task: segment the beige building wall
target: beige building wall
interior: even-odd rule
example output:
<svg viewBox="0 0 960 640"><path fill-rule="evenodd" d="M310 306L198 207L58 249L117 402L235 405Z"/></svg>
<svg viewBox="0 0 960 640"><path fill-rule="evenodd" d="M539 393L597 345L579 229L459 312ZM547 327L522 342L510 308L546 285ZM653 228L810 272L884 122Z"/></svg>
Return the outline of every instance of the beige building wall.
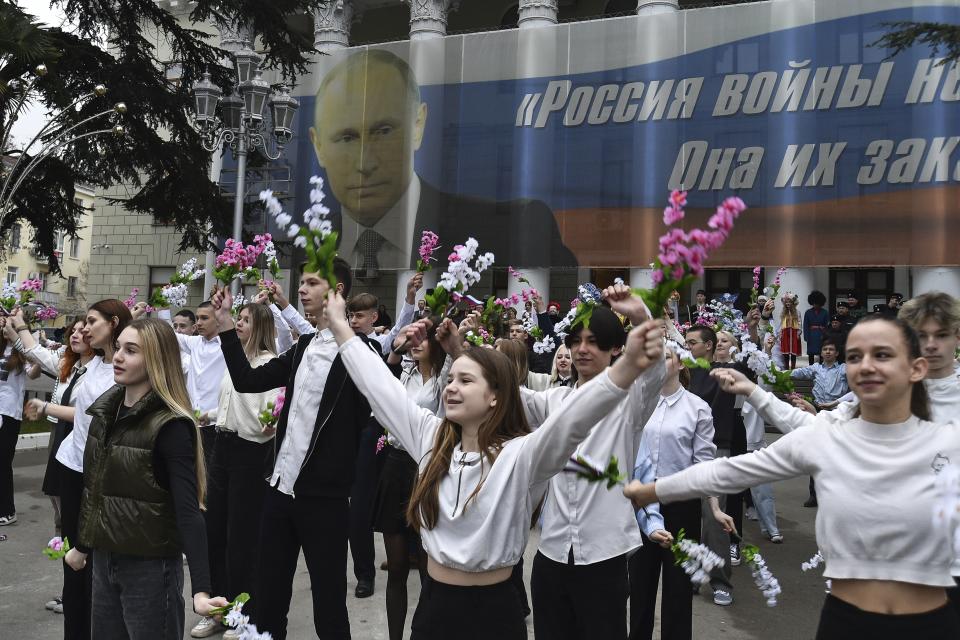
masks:
<svg viewBox="0 0 960 640"><path fill-rule="evenodd" d="M83 314L87 306L88 276L91 247L91 238L96 199L94 191L88 187L77 185L75 197L86 210L78 225L79 231L76 236L70 236L58 231L57 251L62 275L51 274L47 260L39 258L33 248L33 227L21 221L4 239L7 259L0 264L0 270L5 282L18 283L29 278L40 278L46 284L38 299L57 308L61 315L54 321L43 324L49 327L63 327L67 318Z"/></svg>

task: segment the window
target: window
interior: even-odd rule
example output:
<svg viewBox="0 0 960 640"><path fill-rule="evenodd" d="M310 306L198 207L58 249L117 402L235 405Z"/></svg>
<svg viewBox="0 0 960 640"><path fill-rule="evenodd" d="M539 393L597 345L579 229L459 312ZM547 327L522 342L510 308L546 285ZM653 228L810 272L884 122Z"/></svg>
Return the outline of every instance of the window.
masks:
<svg viewBox="0 0 960 640"><path fill-rule="evenodd" d="M848 269L834 268L830 269L830 302L832 310L840 300L846 300L849 293L854 293L860 305L868 312L873 309L874 305L886 303L889 297L894 291L894 272L893 268L874 267L870 268Z"/></svg>
<svg viewBox="0 0 960 640"><path fill-rule="evenodd" d="M9 284L18 284L19 280L19 267L8 267L7 270L6 282Z"/></svg>
<svg viewBox="0 0 960 640"><path fill-rule="evenodd" d="M78 278L73 276L69 276L67 280L67 297L74 298L77 296Z"/></svg>
<svg viewBox="0 0 960 640"><path fill-rule="evenodd" d="M12 225L10 232L10 250L14 252L18 251L20 249L21 239L21 226L18 222L17 224Z"/></svg>
<svg viewBox="0 0 960 640"><path fill-rule="evenodd" d="M706 292L708 300L718 299L725 293L737 294L738 298L734 305L739 310L746 311L748 306L753 285L753 276L752 269L706 269ZM764 273L761 273L761 282L763 282Z"/></svg>
<svg viewBox="0 0 960 640"><path fill-rule="evenodd" d="M146 299L152 297L154 291L163 287L168 284L175 271L175 267L149 267L150 276L149 285Z"/></svg>
<svg viewBox="0 0 960 640"><path fill-rule="evenodd" d="M70 247L69 256L72 258L79 258L79 250L80 238L76 236L72 236L70 242Z"/></svg>
<svg viewBox="0 0 960 640"><path fill-rule="evenodd" d="M47 291L48 279L48 273L44 272L40 272L31 275L35 275L35 278L41 282L41 291Z"/></svg>
<svg viewBox="0 0 960 640"><path fill-rule="evenodd" d="M66 234L61 230L55 231L55 250L62 254L64 250L65 236Z"/></svg>

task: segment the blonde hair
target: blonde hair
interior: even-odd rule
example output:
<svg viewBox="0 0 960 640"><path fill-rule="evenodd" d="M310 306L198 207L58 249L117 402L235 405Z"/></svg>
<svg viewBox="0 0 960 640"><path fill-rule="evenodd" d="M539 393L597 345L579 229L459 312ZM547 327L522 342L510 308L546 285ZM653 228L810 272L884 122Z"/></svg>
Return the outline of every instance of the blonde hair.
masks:
<svg viewBox="0 0 960 640"><path fill-rule="evenodd" d="M127 325L137 331L143 353L146 371L152 390L163 402L171 412L190 421L194 427L195 459L198 504L203 510L206 491L206 474L202 444L197 429L191 402L187 391L185 377L183 373L178 342L172 327L164 321L151 318L141 318Z"/></svg>
<svg viewBox="0 0 960 640"><path fill-rule="evenodd" d="M551 384L556 382L559 378L559 374L557 366L557 359L561 349L566 349L571 354L570 376L573 380L577 380L577 373L572 361L572 351L564 344L560 344L556 349L553 357L550 381Z"/></svg>
<svg viewBox="0 0 960 640"><path fill-rule="evenodd" d="M276 345L276 328L273 316L269 309L262 304L250 303L241 308L240 312L247 311L249 317L250 329L248 336L243 345L246 356L251 361L263 352L267 352L277 356Z"/></svg>

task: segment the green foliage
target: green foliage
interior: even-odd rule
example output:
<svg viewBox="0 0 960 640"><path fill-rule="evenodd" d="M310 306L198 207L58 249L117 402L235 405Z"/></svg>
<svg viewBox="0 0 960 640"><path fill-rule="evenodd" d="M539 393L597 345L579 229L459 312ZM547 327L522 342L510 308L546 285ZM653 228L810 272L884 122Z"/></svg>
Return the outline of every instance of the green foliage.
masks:
<svg viewBox="0 0 960 640"><path fill-rule="evenodd" d="M790 371L779 370L771 360L768 367L768 372L761 375L761 379L765 384L769 385L772 390L784 394L789 394L795 391L794 383Z"/></svg>
<svg viewBox="0 0 960 640"><path fill-rule="evenodd" d="M16 193L11 210L0 219L0 236L21 219L35 228L34 246L41 255L48 256L52 272L60 271L54 253L56 229L75 235L84 210L74 202L74 184L85 184L104 190L124 184L123 194L114 191L107 199L134 213L152 216L156 222L174 226L183 236L180 249L211 249L211 238L230 236L233 199L224 197L208 176L210 154L203 150L190 118L194 108L191 86L207 70L215 81L226 93L234 77L232 69L221 64L228 54L213 43L217 37L191 27L154 0L52 0L76 26L71 31L38 25L14 2L0 2L0 139L13 123L13 111L38 62L44 62L50 71L33 85L34 102L51 113L63 113L42 139L49 142L67 129L121 101L127 104L128 113L122 120L126 135L90 137L42 160ZM197 0L190 15L197 24L241 25L257 35L259 47L268 49L263 65L275 68L290 81L306 70L309 56L313 53L312 38L296 23L309 17L325 0ZM79 110L66 108L100 82L108 86L108 95L84 102ZM181 74L177 84L167 81L164 65L172 59L178 62ZM105 128L104 117L76 127L73 136ZM161 58L156 45L159 33L171 50ZM8 81L21 78L28 80L11 89ZM6 155L19 156L21 149L2 149Z"/></svg>
<svg viewBox="0 0 960 640"><path fill-rule="evenodd" d="M939 64L947 64L960 60L960 25L955 25L931 22L900 21L882 24L891 30L869 46L891 49L891 57L915 46L925 46L930 48L930 56L943 58Z"/></svg>

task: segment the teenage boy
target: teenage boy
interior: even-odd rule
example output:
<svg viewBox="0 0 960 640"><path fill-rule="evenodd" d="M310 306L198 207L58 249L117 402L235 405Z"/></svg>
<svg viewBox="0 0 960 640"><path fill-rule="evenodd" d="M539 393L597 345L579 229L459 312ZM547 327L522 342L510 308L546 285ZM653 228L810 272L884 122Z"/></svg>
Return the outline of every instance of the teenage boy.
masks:
<svg viewBox="0 0 960 640"><path fill-rule="evenodd" d="M350 639L350 628L345 598L350 489L353 484L359 437L372 410L347 374L333 336L324 324L323 309L330 287L327 280L315 272L303 271L298 292L304 310L318 320L317 333L301 336L294 346L260 367L250 367L230 316L232 297L224 290L214 297L222 350L235 388L241 392L260 392L286 385L286 401L277 424L274 467L270 474L260 524L260 542L256 560L259 582L250 602L250 617L260 630L270 632L276 640L286 639L287 618L299 553L302 548L310 577L315 630L319 639ZM333 264L339 293L348 295L351 283L350 265L338 257ZM369 346L379 353L378 345Z"/></svg>
<svg viewBox="0 0 960 640"><path fill-rule="evenodd" d="M833 315L828 326L823 332L823 339L832 341L838 349L838 362L845 362L845 347L847 336L849 332L848 326L844 324L844 317L837 315Z"/></svg>
<svg viewBox="0 0 960 640"><path fill-rule="evenodd" d="M353 568L357 583L354 594L358 598L365 598L374 595L376 573L374 536L371 517L374 508L377 480L376 443L384 429L371 417L361 434L356 467L356 476L350 497L350 523L349 546L353 561ZM348 318L352 329L358 334L366 336L373 342L378 343L383 355L389 354L394 340L402 328L412 322L415 309L414 302L417 291L422 287L422 273L417 273L408 281L405 301L396 323L390 331L377 336L374 329L379 319L379 299L370 293L360 293L350 298L347 307Z"/></svg>
<svg viewBox="0 0 960 640"><path fill-rule="evenodd" d="M837 346L830 338L822 339L820 355L823 362L791 370L791 379L814 380L812 392L816 409L834 409L839 403L839 399L849 391L846 375L846 365L838 361L839 351Z"/></svg>
<svg viewBox="0 0 960 640"><path fill-rule="evenodd" d="M690 371L691 377L689 391L704 400L711 408L715 428L714 443L717 448L716 457L728 457L746 452L746 433L736 396L722 391L709 370L696 368ZM724 565L712 571L710 580L714 603L720 606L728 606L733 603L732 566L741 562L739 545L731 544L729 533L722 528L713 516L713 508L709 501L702 502L702 542L724 559ZM718 337L712 328L697 324L687 331L685 343L694 358L704 358L712 363L712 368L731 366L746 374L753 375L742 363L730 364L713 362ZM719 496L719 507L732 517L738 530L742 529L742 502L739 494L732 496ZM746 316L750 339L756 344L761 344L758 332L761 315L760 309L754 308Z"/></svg>
<svg viewBox="0 0 960 640"><path fill-rule="evenodd" d="M570 473L559 473L550 482L543 506L543 525L539 548L534 560L531 581L535 635L540 640L609 638L626 640L627 571L627 556L643 543L633 510L601 483L590 483ZM596 426L574 452L604 467L613 455L627 469L639 446L640 432L656 406L665 376L665 364L661 362L645 371L632 386L628 396ZM648 317L644 303L622 284L605 289L604 295L612 308L596 306L588 326L574 324L564 342L571 351L578 374L578 387L602 373L620 353L625 341L624 327L614 311L625 315L635 327ZM537 392L521 389L526 414L532 428L538 428L551 413L564 410L563 402L574 389L568 386Z"/></svg>

